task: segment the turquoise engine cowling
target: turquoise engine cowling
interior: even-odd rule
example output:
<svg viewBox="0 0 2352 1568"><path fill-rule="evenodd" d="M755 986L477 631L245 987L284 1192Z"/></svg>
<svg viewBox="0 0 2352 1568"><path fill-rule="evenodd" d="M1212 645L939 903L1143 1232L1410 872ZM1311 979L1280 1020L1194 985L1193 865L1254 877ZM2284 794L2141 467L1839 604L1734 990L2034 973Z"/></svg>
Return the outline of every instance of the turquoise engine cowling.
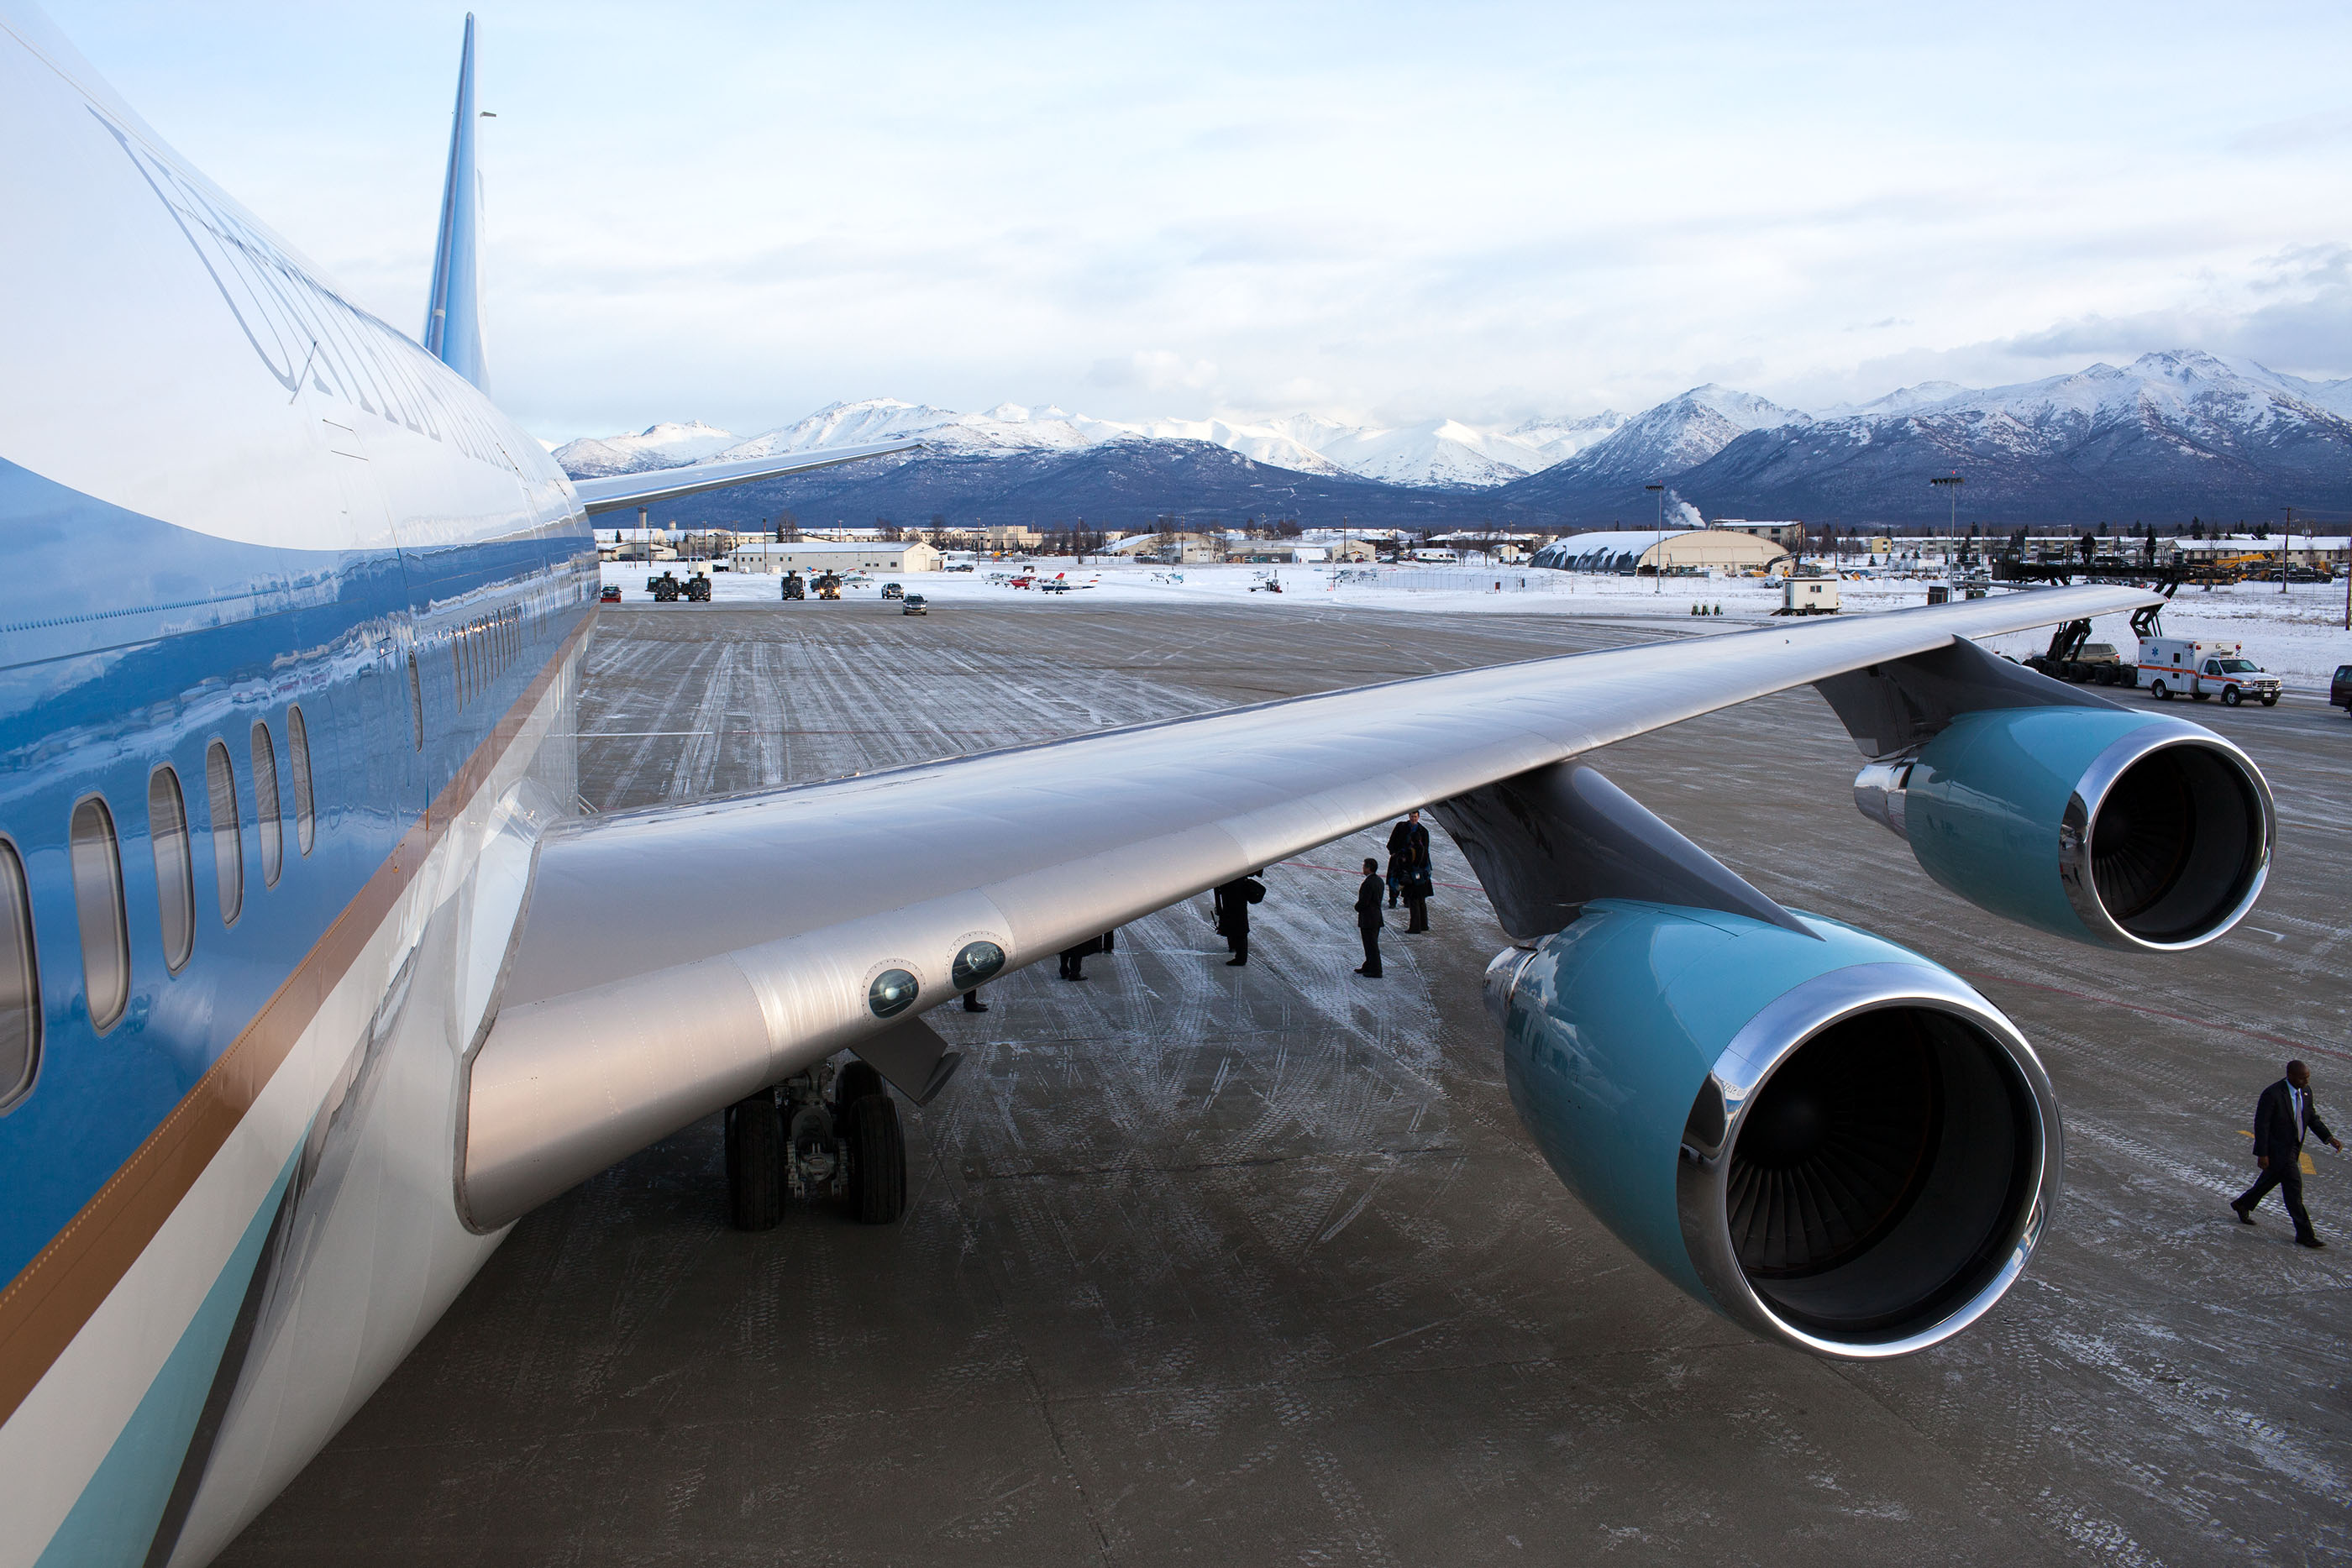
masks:
<svg viewBox="0 0 2352 1568"><path fill-rule="evenodd" d="M2252 909L2266 879L2276 822L2270 790L2259 769L2237 747L2200 726L2151 714L2068 706L1964 713L1916 752L1872 762L1855 778L1856 802L1865 813L1906 839L1922 868L1946 887L1986 910L2069 939L2138 951L2173 951L2197 946L2225 933Z"/></svg>
<svg viewBox="0 0 2352 1568"><path fill-rule="evenodd" d="M1505 1021L1507 1085L1517 1113L1562 1182L1652 1267L1697 1300L1761 1335L1826 1355L1870 1360L1914 1352L1958 1332L1991 1307L2021 1273L2058 1198L2063 1132L2047 1076L2028 1043L1998 1010L1948 971L1880 938L1832 921L1798 915L1810 935L1713 910L1602 899L1532 950L1507 949L1488 970L1488 1004Z"/></svg>

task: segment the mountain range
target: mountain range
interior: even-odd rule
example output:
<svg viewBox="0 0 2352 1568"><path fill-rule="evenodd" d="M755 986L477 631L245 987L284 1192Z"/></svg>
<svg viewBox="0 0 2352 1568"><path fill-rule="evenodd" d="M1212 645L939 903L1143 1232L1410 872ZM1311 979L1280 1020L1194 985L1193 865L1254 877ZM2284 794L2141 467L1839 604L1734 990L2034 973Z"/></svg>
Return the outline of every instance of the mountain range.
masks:
<svg viewBox="0 0 2352 1568"><path fill-rule="evenodd" d="M2039 381L1982 390L1927 382L1869 402L1805 412L1709 383L1630 417L1613 412L1488 428L1446 418L1394 427L1353 425L1305 413L1270 421L1111 421L1012 403L969 414L882 398L836 404L746 440L703 423L673 423L556 448L555 457L575 478L914 436L920 452L705 496L662 508L667 521L713 522L793 510L803 522L952 519L1128 528L1174 513L1204 523L1289 516L1308 523L1587 527L1652 520L1665 498L1645 487L1663 483L1676 512L1861 524L1942 521L1947 505L1928 478L1958 473L1963 523L2273 517L2283 506L2322 511L2352 508L2352 379L2316 382L2195 350L2171 350Z"/></svg>

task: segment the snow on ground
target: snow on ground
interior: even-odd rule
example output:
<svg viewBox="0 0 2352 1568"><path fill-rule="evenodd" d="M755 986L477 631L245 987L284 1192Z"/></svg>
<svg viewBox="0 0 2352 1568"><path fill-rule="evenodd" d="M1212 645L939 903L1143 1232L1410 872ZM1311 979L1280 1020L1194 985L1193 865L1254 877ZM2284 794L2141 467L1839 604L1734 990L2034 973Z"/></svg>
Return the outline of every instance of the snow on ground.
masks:
<svg viewBox="0 0 2352 1568"><path fill-rule="evenodd" d="M1061 595L1012 589L997 579L1026 569L1011 562L990 562L975 572L878 573L844 589L845 600L876 601L884 581L898 580L947 614L959 605L981 601L1033 605L1042 611L1099 598L1132 602L1215 601L1255 604L1272 612L1301 606L1369 608L1436 614L1530 613L1667 622L1713 631L1762 623L1781 602L1781 591L1759 580L1640 580L1511 567L1361 570L1340 573L1325 567L1074 565L1065 558L1041 561L1034 569L1042 581L1060 574L1078 591ZM2210 590L2181 588L2161 622L2168 635L2233 639L2294 691L2325 696L2333 669L2352 662L2352 634L2345 632L2343 585L2243 584ZM1924 604L1927 584L1917 580L1850 580L1842 585L1846 613L1869 613ZM781 603L780 580L772 575L719 572L712 575L714 602ZM603 581L622 586L625 603L648 603L646 582L664 568L685 575L698 568L606 563ZM2047 631L1986 640L1991 651L2021 657L2047 644ZM2133 649L2127 615L2096 621L2092 638ZM1721 608L1722 619L1689 620L1692 605ZM1280 581L1280 595L1264 591L1268 581Z"/></svg>

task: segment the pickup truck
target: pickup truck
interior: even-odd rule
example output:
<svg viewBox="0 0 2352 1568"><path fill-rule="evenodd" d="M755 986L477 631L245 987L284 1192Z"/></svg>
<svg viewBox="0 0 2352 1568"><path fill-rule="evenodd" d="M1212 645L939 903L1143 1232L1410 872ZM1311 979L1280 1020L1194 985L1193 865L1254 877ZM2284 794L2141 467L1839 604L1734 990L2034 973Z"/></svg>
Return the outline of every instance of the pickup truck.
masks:
<svg viewBox="0 0 2352 1568"><path fill-rule="evenodd" d="M2342 707L2352 716L2352 664L2337 666L2331 680L2329 705Z"/></svg>

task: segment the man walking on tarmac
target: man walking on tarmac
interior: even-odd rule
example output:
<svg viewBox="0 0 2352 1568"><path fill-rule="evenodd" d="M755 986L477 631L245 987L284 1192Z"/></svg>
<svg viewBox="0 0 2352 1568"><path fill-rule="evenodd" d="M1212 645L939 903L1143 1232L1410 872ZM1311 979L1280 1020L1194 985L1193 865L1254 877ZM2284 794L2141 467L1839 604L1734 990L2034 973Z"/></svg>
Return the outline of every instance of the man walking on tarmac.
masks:
<svg viewBox="0 0 2352 1568"><path fill-rule="evenodd" d="M2258 1100L2253 1126L2253 1154L2263 1174L2253 1186L2230 1205L2242 1224L2253 1225L2252 1211L2273 1186L2280 1187L2284 1203L2295 1228L2297 1245L2316 1249L2326 1245L2316 1237L2303 1201L2301 1163L2306 1132L2315 1133L2340 1155L2343 1147L2316 1112L2310 1094L2310 1071L2302 1061L2288 1062L2284 1079L2266 1088Z"/></svg>
<svg viewBox="0 0 2352 1568"><path fill-rule="evenodd" d="M1367 857L1363 862L1363 877L1354 905L1364 953L1364 964L1354 972L1365 977L1381 977L1383 974L1378 938L1384 923L1381 909L1383 884L1378 860Z"/></svg>

